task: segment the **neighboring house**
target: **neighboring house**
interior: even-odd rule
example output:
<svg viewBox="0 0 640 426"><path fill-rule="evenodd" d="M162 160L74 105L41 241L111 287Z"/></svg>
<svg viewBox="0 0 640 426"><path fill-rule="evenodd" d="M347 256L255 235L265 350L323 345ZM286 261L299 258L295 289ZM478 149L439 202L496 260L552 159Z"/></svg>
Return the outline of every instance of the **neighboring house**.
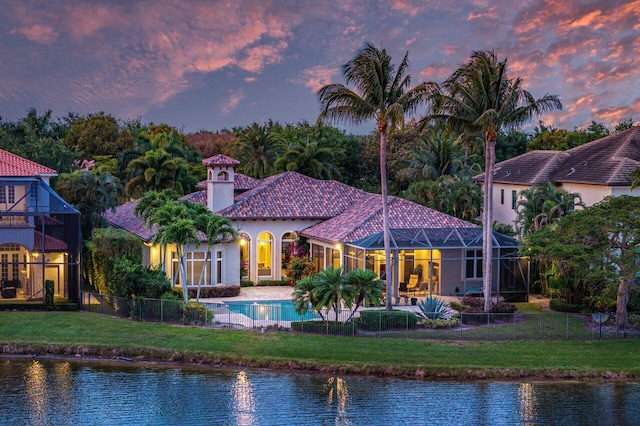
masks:
<svg viewBox="0 0 640 426"><path fill-rule="evenodd" d="M628 129L565 151L535 150L496 164L494 173L493 206L494 221L514 226L517 216L517 208L520 191L527 189L534 185L551 183L570 193L579 193L585 206L593 205L608 196L629 195L640 195L640 190L631 190L633 179L628 175L640 166L640 126ZM484 173L473 177L476 182L484 182Z"/></svg>
<svg viewBox="0 0 640 426"><path fill-rule="evenodd" d="M291 246L299 237L307 240L316 271L333 265L349 271L358 268L368 268L384 278L387 270L382 243L382 196L365 192L336 181L318 180L293 172L286 172L263 179L253 179L234 171L239 162L221 154L202 161L208 172L207 180L198 186L204 190L183 197L189 200L205 204L214 212L232 220L240 233L237 241L217 245L212 249L206 282L210 285L238 285L243 278L254 281L283 279ZM482 286L482 258L481 227L397 197L389 197L389 205L395 290L403 282L408 282L411 275L418 275L425 290L433 294L451 294ZM159 246L151 243L153 234L133 213L137 200L106 213L106 220L113 227L123 229L138 235L145 243L144 261L151 265L164 265L174 284L179 284L176 249L170 247L165 251ZM494 239L495 277L494 288L500 283L501 288L526 292L526 265L518 258L516 241L495 233ZM206 243L198 247L190 247L187 256L189 285L198 284L206 257Z"/></svg>
<svg viewBox="0 0 640 426"><path fill-rule="evenodd" d="M81 247L80 224L80 213L61 198L49 185L50 178L57 176L56 171L6 151L0 149L0 302L23 300L43 300L44 293L43 284L46 279L54 282L54 297L67 299L72 302L79 302L80 286L80 259Z"/></svg>

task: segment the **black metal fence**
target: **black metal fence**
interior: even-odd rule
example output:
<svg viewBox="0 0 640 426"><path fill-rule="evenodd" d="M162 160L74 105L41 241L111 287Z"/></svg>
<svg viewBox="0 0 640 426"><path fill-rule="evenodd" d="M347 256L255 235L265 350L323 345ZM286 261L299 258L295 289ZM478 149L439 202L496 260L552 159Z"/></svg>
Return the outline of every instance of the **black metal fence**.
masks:
<svg viewBox="0 0 640 426"><path fill-rule="evenodd" d="M619 325L615 314L519 313L506 314L482 313L463 313L454 315L451 319L423 319L416 315L417 309L407 308L390 312L377 308L360 310L354 314L349 310L327 311L320 313L309 312L302 317L288 303L262 304L254 302L206 303L196 304L192 302L186 305L182 301L153 299L129 299L84 292L82 296L82 307L87 311L147 322L179 323L212 327L239 328L258 331L277 330L324 334L454 340L546 340L639 338L640 334L640 313L628 313L626 328Z"/></svg>

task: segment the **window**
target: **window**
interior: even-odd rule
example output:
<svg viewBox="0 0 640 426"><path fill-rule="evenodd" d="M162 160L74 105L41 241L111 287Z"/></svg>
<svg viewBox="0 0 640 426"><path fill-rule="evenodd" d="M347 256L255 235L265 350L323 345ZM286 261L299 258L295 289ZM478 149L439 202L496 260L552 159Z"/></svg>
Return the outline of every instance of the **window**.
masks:
<svg viewBox="0 0 640 426"><path fill-rule="evenodd" d="M0 186L0 203L6 203L6 193L5 188L4 186Z"/></svg>
<svg viewBox="0 0 640 426"><path fill-rule="evenodd" d="M271 234L266 232L263 232L258 235L257 245L258 244L257 250L258 272L258 277L272 277L272 248L273 238Z"/></svg>
<svg viewBox="0 0 640 426"><path fill-rule="evenodd" d="M240 252L240 274L241 280L245 280L249 279L250 269L249 247L250 239L249 235L243 232L239 234Z"/></svg>
<svg viewBox="0 0 640 426"><path fill-rule="evenodd" d="M512 190L512 209L515 210L517 209L517 192L516 190Z"/></svg>
<svg viewBox="0 0 640 426"><path fill-rule="evenodd" d="M12 204L15 203L15 186L9 186L8 189L8 203Z"/></svg>
<svg viewBox="0 0 640 426"><path fill-rule="evenodd" d="M222 267L223 263L222 260L223 260L221 251L217 251L216 254L216 284L222 284Z"/></svg>
<svg viewBox="0 0 640 426"><path fill-rule="evenodd" d="M201 282L204 285L211 285L210 276L211 276L210 272L211 268L207 266L205 274L204 267L205 263L210 261L210 259L207 252L186 252L186 259L187 281L188 286L196 285ZM172 265L173 269L172 274L177 285L181 285L181 279L179 265L180 260L176 252L172 252Z"/></svg>
<svg viewBox="0 0 640 426"><path fill-rule="evenodd" d="M311 254L312 260L314 267L314 271L316 272L323 271L325 263L324 260L324 251L325 253L324 247L316 244L311 244Z"/></svg>
<svg viewBox="0 0 640 426"><path fill-rule="evenodd" d="M500 201L501 205L504 205L504 189L501 189L500 196Z"/></svg>
<svg viewBox="0 0 640 426"><path fill-rule="evenodd" d="M340 250L336 249L328 248L326 250L326 257L328 264L327 266L332 266L336 268L340 268Z"/></svg>
<svg viewBox="0 0 640 426"><path fill-rule="evenodd" d="M468 279L483 279L483 268L482 249L476 250L466 250L466 260L465 277Z"/></svg>
<svg viewBox="0 0 640 426"><path fill-rule="evenodd" d="M295 238L296 240L296 235L292 232L287 232L282 236L281 243L281 272L284 277L286 274L286 269L290 259L291 255L291 250L294 246Z"/></svg>

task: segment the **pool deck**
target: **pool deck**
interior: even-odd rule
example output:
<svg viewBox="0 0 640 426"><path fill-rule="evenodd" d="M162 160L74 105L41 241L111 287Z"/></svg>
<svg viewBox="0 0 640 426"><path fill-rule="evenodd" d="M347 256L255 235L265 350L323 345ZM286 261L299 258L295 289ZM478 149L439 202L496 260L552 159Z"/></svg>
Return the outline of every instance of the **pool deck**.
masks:
<svg viewBox="0 0 640 426"><path fill-rule="evenodd" d="M209 303L223 303L233 301L250 301L273 300L291 300L293 291L293 287L285 286L256 286L254 287L242 287L239 295L234 297L220 298L211 298L201 299L202 302ZM406 310L416 310L418 307L405 303L409 300L401 297L400 300L400 304L394 306L395 309ZM438 295L437 297L450 301L458 301L459 298L451 296L442 296Z"/></svg>

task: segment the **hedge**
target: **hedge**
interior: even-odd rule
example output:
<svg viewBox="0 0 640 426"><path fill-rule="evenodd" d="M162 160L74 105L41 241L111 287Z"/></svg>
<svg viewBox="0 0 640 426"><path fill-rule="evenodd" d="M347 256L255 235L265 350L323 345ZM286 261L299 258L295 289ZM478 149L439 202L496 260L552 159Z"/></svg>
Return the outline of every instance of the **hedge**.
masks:
<svg viewBox="0 0 640 426"><path fill-rule="evenodd" d="M360 317L358 321L358 328L362 330L371 331L402 330L415 329L418 319L416 315L410 312L396 310L392 311L380 310L369 310L360 312Z"/></svg>

